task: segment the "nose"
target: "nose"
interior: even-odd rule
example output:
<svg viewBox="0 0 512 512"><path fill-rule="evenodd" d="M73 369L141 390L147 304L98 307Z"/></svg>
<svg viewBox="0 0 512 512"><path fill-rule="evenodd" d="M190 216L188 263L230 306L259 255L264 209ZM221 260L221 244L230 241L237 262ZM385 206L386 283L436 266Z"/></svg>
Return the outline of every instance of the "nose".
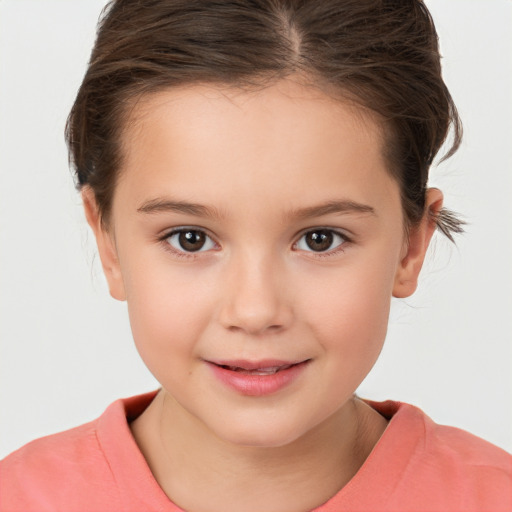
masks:
<svg viewBox="0 0 512 512"><path fill-rule="evenodd" d="M277 261L252 254L242 256L231 262L226 270L225 278L222 287L222 296L220 302L220 323L227 329L231 331L238 331L253 335L281 331L289 327L293 317L291 301L287 297L289 290L286 284L285 273Z"/></svg>

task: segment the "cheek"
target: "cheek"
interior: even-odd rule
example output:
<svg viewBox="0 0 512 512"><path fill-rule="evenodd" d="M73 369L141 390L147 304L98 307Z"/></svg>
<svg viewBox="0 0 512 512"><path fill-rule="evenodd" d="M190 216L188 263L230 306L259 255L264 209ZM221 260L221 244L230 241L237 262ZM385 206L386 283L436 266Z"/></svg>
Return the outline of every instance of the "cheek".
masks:
<svg viewBox="0 0 512 512"><path fill-rule="evenodd" d="M209 319L211 285L207 282L197 279L197 275L182 267L177 268L164 264L155 263L139 268L128 267L123 271L131 328L136 346L142 358L153 373L158 372L158 368L172 366L177 369L180 357L193 355L197 340Z"/></svg>
<svg viewBox="0 0 512 512"><path fill-rule="evenodd" d="M369 259L368 261L359 261L357 265L349 265L323 280L323 286L318 282L309 283L308 303L303 312L304 318L315 333L315 337L320 340L325 351L337 355L337 364L343 360L348 373L362 371L364 366L368 366L367 371L372 367L382 348L387 330L395 267L392 263L387 264Z"/></svg>

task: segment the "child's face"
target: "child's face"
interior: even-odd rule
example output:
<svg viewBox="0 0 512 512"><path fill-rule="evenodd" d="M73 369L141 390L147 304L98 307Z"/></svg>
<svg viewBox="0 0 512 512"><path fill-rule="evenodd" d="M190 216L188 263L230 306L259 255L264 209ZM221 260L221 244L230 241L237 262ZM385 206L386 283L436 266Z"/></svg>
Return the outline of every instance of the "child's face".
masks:
<svg viewBox="0 0 512 512"><path fill-rule="evenodd" d="M412 293L419 266L410 271L398 185L386 171L378 124L366 113L290 82L284 82L257 93L223 92L210 86L164 91L138 104L124 137L126 157L113 201L112 242L108 235L97 231L100 252L113 297L127 300L134 338L142 358L169 395L176 413L228 441L244 445L271 446L289 444L340 413L377 358L385 338L391 296ZM218 366L279 367L279 371L239 372Z"/></svg>

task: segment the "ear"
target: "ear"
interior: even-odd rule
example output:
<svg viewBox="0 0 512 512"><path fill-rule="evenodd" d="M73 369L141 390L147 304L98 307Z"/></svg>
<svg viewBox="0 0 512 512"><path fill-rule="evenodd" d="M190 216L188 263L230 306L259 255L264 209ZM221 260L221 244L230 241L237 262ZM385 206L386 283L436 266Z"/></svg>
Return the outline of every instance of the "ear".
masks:
<svg viewBox="0 0 512 512"><path fill-rule="evenodd" d="M434 188L427 189L426 197L425 212L423 217L418 225L411 228L402 258L397 269L393 291L393 296L399 298L404 298L413 294L417 287L418 277L423 264L426 252L433 234L436 228L436 219L442 207L443 201L443 196L441 190Z"/></svg>
<svg viewBox="0 0 512 512"><path fill-rule="evenodd" d="M95 236L99 254L104 272L109 288L111 296L116 299L122 301L126 299L123 281L115 244L113 236L102 223L94 193L90 187L87 186L82 189L81 193L86 219Z"/></svg>

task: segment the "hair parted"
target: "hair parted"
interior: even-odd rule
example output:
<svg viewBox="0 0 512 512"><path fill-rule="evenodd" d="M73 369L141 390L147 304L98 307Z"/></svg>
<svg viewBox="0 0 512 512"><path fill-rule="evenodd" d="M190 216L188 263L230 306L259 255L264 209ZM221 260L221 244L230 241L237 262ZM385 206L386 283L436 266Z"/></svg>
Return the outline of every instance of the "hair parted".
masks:
<svg viewBox="0 0 512 512"><path fill-rule="evenodd" d="M301 75L311 84L340 97L352 100L378 114L384 123L385 155L390 173L400 185L404 213L409 227L423 217L429 168L452 127L453 139L445 158L451 156L461 144L462 129L455 105L442 78L437 34L430 14L422 0L112 0L103 11L89 65L67 122L66 138L79 189L86 184L93 189L102 219L108 224L113 194L122 163L121 133L130 110L140 96L169 88L193 84L219 84L249 90L270 85L291 75ZM461 233L463 222L444 208L435 220L439 229L453 241L453 233Z"/></svg>

